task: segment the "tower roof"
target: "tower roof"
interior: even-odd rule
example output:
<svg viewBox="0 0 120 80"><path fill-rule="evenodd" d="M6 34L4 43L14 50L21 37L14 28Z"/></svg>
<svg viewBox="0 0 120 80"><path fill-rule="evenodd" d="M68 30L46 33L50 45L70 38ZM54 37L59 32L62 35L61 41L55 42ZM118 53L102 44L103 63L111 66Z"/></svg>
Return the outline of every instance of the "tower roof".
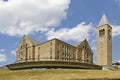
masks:
<svg viewBox="0 0 120 80"><path fill-rule="evenodd" d="M108 20L105 14L104 13L100 21L98 26L103 26L101 25L109 24Z"/></svg>

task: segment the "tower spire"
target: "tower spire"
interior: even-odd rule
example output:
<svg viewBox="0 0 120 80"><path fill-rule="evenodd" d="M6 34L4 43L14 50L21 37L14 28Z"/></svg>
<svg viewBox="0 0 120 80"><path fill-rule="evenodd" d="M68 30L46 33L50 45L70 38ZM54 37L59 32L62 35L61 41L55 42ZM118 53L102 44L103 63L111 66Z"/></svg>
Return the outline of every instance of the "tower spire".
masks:
<svg viewBox="0 0 120 80"><path fill-rule="evenodd" d="M100 21L98 26L103 26L101 25L109 24L108 20L105 14L104 13Z"/></svg>
<svg viewBox="0 0 120 80"><path fill-rule="evenodd" d="M96 57L96 61L97 65L106 66L112 66L112 28L109 24L105 14L103 14L103 15L98 26L100 27L97 27L96 32L97 32L96 35L96 53L97 53Z"/></svg>

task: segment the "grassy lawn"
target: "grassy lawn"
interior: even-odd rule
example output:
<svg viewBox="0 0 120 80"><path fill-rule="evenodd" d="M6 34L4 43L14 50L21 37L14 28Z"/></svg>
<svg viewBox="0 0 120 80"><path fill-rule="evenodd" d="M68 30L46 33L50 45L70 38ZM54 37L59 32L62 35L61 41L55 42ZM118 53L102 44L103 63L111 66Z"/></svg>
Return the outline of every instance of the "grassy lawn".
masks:
<svg viewBox="0 0 120 80"><path fill-rule="evenodd" d="M114 79L120 80L120 70L105 70L107 71L103 70L105 71L101 70L88 70L72 69L51 69L53 70L47 69L43 69L39 70L20 70L10 71L8 70L0 71L0 80L76 80L87 79L85 80L92 79L99 80L99 79L103 80L110 79L116 80ZM102 79L103 78L105 79Z"/></svg>

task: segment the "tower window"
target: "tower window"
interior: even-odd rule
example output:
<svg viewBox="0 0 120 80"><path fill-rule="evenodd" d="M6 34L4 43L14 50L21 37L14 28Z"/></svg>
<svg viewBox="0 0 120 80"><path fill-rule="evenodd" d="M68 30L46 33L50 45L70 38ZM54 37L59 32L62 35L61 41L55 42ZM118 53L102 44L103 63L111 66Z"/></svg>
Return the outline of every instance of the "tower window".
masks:
<svg viewBox="0 0 120 80"><path fill-rule="evenodd" d="M112 31L108 30L108 34L111 34L111 32Z"/></svg>
<svg viewBox="0 0 120 80"><path fill-rule="evenodd" d="M100 30L99 31L99 36L104 36L105 35L105 31L106 30L102 29Z"/></svg>
<svg viewBox="0 0 120 80"><path fill-rule="evenodd" d="M40 58L40 47L38 47L38 61Z"/></svg>
<svg viewBox="0 0 120 80"><path fill-rule="evenodd" d="M52 46L52 42L50 42L50 46Z"/></svg>
<svg viewBox="0 0 120 80"><path fill-rule="evenodd" d="M108 39L111 40L111 35L110 36L109 34Z"/></svg>
<svg viewBox="0 0 120 80"><path fill-rule="evenodd" d="M108 30L108 40L111 40L111 32L112 31Z"/></svg>
<svg viewBox="0 0 120 80"><path fill-rule="evenodd" d="M38 54L40 54L40 47L38 47Z"/></svg>
<svg viewBox="0 0 120 80"><path fill-rule="evenodd" d="M51 54L50 59L52 59L52 55Z"/></svg>

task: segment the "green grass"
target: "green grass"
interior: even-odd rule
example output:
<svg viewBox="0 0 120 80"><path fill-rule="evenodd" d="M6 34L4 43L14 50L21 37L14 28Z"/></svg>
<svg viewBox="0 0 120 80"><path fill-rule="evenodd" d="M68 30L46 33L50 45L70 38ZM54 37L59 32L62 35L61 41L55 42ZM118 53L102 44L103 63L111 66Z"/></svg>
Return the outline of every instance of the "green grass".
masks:
<svg viewBox="0 0 120 80"><path fill-rule="evenodd" d="M120 79L120 70L105 70L107 71L103 70L105 71L101 70L88 70L72 69L51 69L53 70L47 69L42 69L44 70L40 69L42 70L18 70L10 71L8 70L0 71L0 80L77 80L86 79L86 80L90 79L94 79L96 80L104 78L105 79Z"/></svg>

